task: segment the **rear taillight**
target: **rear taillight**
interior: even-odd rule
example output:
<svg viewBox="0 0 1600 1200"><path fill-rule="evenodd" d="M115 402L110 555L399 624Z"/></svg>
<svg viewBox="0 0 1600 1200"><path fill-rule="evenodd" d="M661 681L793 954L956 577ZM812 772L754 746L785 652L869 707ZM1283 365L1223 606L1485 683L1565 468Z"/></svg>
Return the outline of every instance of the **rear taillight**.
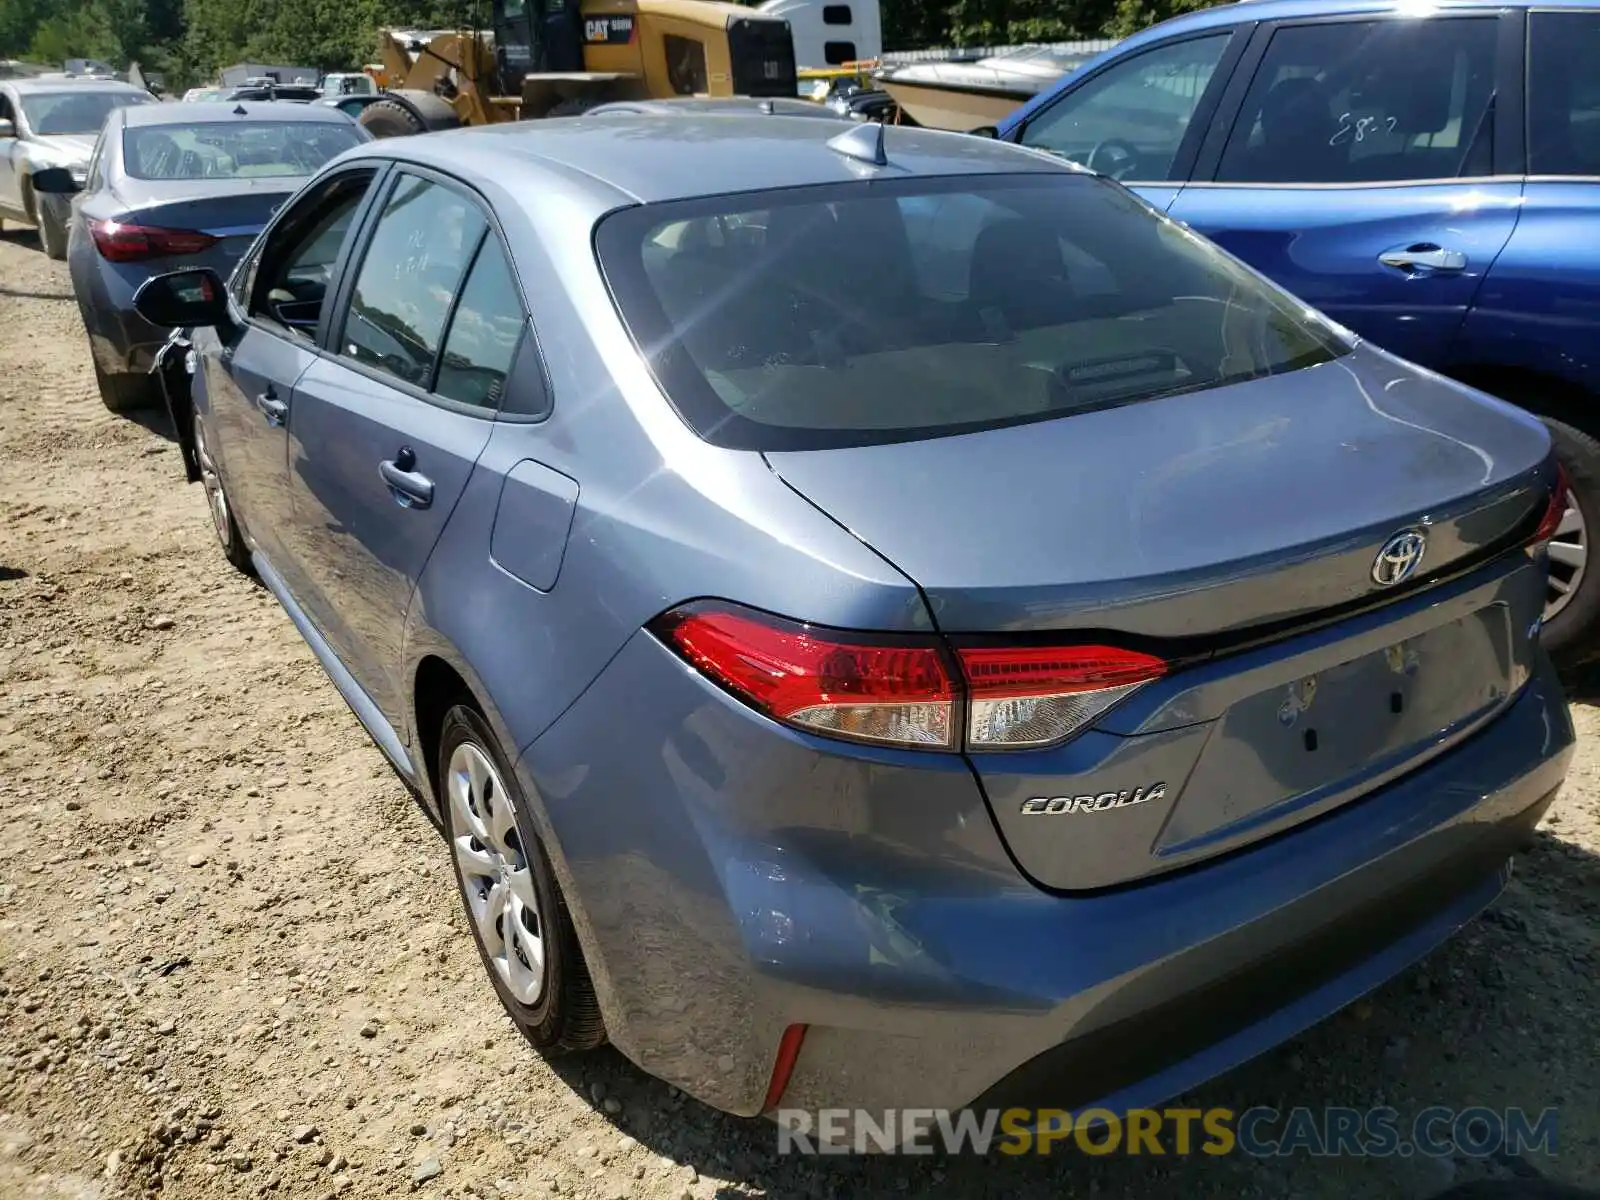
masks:
<svg viewBox="0 0 1600 1200"><path fill-rule="evenodd" d="M1539 547L1559 534L1567 510L1570 482L1565 466L1558 464L1556 481L1539 524L1528 543L1530 547Z"/></svg>
<svg viewBox="0 0 1600 1200"><path fill-rule="evenodd" d="M90 220L87 225L96 248L103 258L115 262L135 262L156 258L200 254L216 245L220 239L204 232L125 224L112 220Z"/></svg>
<svg viewBox="0 0 1600 1200"><path fill-rule="evenodd" d="M956 707L959 691L940 649L935 644L844 634L723 607L698 606L668 614L656 629L694 666L742 699L781 721L817 732L861 741L954 749L957 735Z"/></svg>
<svg viewBox="0 0 1600 1200"><path fill-rule="evenodd" d="M1140 685L1165 674L1166 662L1149 654L1101 646L1075 646L1052 648L961 648L957 653L967 685L969 701L967 743L973 750L1019 748L1050 744L1089 723Z"/></svg>
<svg viewBox="0 0 1600 1200"><path fill-rule="evenodd" d="M938 639L850 633L801 624L722 604L701 603L666 614L652 628L693 666L745 702L780 721L816 733L859 741L918 748L953 750L963 744L975 751L1022 749L1057 743L1072 735L1144 683L1163 675L1168 664L1148 654L1100 646L1042 647L961 647L950 653Z"/></svg>

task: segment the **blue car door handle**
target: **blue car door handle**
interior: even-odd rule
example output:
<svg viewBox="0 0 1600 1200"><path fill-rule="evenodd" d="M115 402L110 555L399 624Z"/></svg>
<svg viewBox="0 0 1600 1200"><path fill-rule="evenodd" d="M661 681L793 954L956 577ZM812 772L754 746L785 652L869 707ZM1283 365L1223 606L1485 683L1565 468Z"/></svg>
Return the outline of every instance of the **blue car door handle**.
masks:
<svg viewBox="0 0 1600 1200"><path fill-rule="evenodd" d="M1421 270L1440 273L1455 273L1463 271L1467 265L1466 255L1460 251L1445 249L1431 243L1422 243L1404 247L1398 247L1380 254L1379 260L1383 265L1403 271L1409 274Z"/></svg>
<svg viewBox="0 0 1600 1200"><path fill-rule="evenodd" d="M434 489L433 480L414 470L416 462L415 452L408 446L403 446L394 459L381 461L380 466L380 475L397 503L403 507L422 509L431 506Z"/></svg>
<svg viewBox="0 0 1600 1200"><path fill-rule="evenodd" d="M288 412L288 406L286 402L278 399L273 390L269 389L257 397L256 403L269 425L279 426L283 424Z"/></svg>

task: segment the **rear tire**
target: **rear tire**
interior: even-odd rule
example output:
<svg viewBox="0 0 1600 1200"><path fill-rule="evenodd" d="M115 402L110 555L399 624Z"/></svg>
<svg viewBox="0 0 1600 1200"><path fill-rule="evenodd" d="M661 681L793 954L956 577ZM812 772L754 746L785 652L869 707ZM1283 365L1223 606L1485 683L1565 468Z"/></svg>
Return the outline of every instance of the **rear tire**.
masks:
<svg viewBox="0 0 1600 1200"><path fill-rule="evenodd" d="M156 382L151 376L127 373L106 374L95 361L94 368L98 389L103 403L109 411L119 414L160 405L162 401Z"/></svg>
<svg viewBox="0 0 1600 1200"><path fill-rule="evenodd" d="M1569 511L1565 532L1558 534L1551 544L1551 588L1541 640L1559 669L1567 672L1600 657L1600 570L1587 559L1596 531L1600 531L1600 440L1563 422L1545 417L1558 456L1570 476Z"/></svg>
<svg viewBox="0 0 1600 1200"><path fill-rule="evenodd" d="M377 100L366 106L357 121L375 138L399 136L409 136L426 132L426 127L420 118L407 107L393 100Z"/></svg>
<svg viewBox="0 0 1600 1200"><path fill-rule="evenodd" d="M67 231L51 213L48 208L42 208L39 212L39 221L38 230L42 248L47 258L56 261L64 261L67 257Z"/></svg>
<svg viewBox="0 0 1600 1200"><path fill-rule="evenodd" d="M467 921L487 973L504 1008L530 1042L547 1055L591 1050L607 1041L604 1023L570 915L510 764L481 714L465 703L450 707L442 723L438 758L439 800L454 870Z"/></svg>

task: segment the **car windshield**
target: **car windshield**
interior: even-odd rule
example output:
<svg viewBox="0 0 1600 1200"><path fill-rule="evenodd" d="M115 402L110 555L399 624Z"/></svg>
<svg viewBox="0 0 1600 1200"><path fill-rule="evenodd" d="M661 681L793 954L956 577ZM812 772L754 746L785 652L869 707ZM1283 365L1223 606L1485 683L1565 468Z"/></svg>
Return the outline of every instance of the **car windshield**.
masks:
<svg viewBox="0 0 1600 1200"><path fill-rule="evenodd" d="M49 92L27 95L21 98L21 106L29 127L36 134L42 136L69 135L97 135L111 112L121 107L152 102L153 97L135 91L99 90L93 91Z"/></svg>
<svg viewBox="0 0 1600 1200"><path fill-rule="evenodd" d="M360 143L357 127L341 122L258 122L214 122L134 128L123 131L125 172L136 179L177 180L287 177L309 175L340 153Z"/></svg>
<svg viewBox="0 0 1600 1200"><path fill-rule="evenodd" d="M759 450L807 449L907 440L1038 420L1270 376L1325 362L1349 349L1334 327L1211 245L1112 183L1085 174L1053 173L848 184L639 206L611 214L597 230L599 260L620 312L673 405L700 436L718 445Z"/></svg>

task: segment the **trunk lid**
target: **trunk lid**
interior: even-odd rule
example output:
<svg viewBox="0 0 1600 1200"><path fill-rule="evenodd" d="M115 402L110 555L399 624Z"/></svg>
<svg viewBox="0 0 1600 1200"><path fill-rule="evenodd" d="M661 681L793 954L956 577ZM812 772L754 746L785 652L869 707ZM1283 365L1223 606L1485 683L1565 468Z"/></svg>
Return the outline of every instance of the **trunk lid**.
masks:
<svg viewBox="0 0 1600 1200"><path fill-rule="evenodd" d="M117 197L126 210L119 220L126 224L203 232L221 239L216 246L202 254L172 260L174 270L185 265L204 265L216 268L225 277L275 212L297 190L302 181L299 177L254 179L129 181L119 186Z"/></svg>
<svg viewBox="0 0 1600 1200"><path fill-rule="evenodd" d="M1366 348L1330 362L1279 377L983 433L887 445L767 455L774 472L917 582L944 634L1135 646L1184 663L1058 747L970 755L1002 833L1022 868L1041 885L1072 890L1119 884L1233 848L1360 796L1468 735L1509 701L1532 667L1543 573L1525 554L1494 556L1537 523L1551 480L1549 438L1537 420ZM1412 528L1427 538L1420 570L1399 589L1375 583L1374 565L1387 540Z"/></svg>

